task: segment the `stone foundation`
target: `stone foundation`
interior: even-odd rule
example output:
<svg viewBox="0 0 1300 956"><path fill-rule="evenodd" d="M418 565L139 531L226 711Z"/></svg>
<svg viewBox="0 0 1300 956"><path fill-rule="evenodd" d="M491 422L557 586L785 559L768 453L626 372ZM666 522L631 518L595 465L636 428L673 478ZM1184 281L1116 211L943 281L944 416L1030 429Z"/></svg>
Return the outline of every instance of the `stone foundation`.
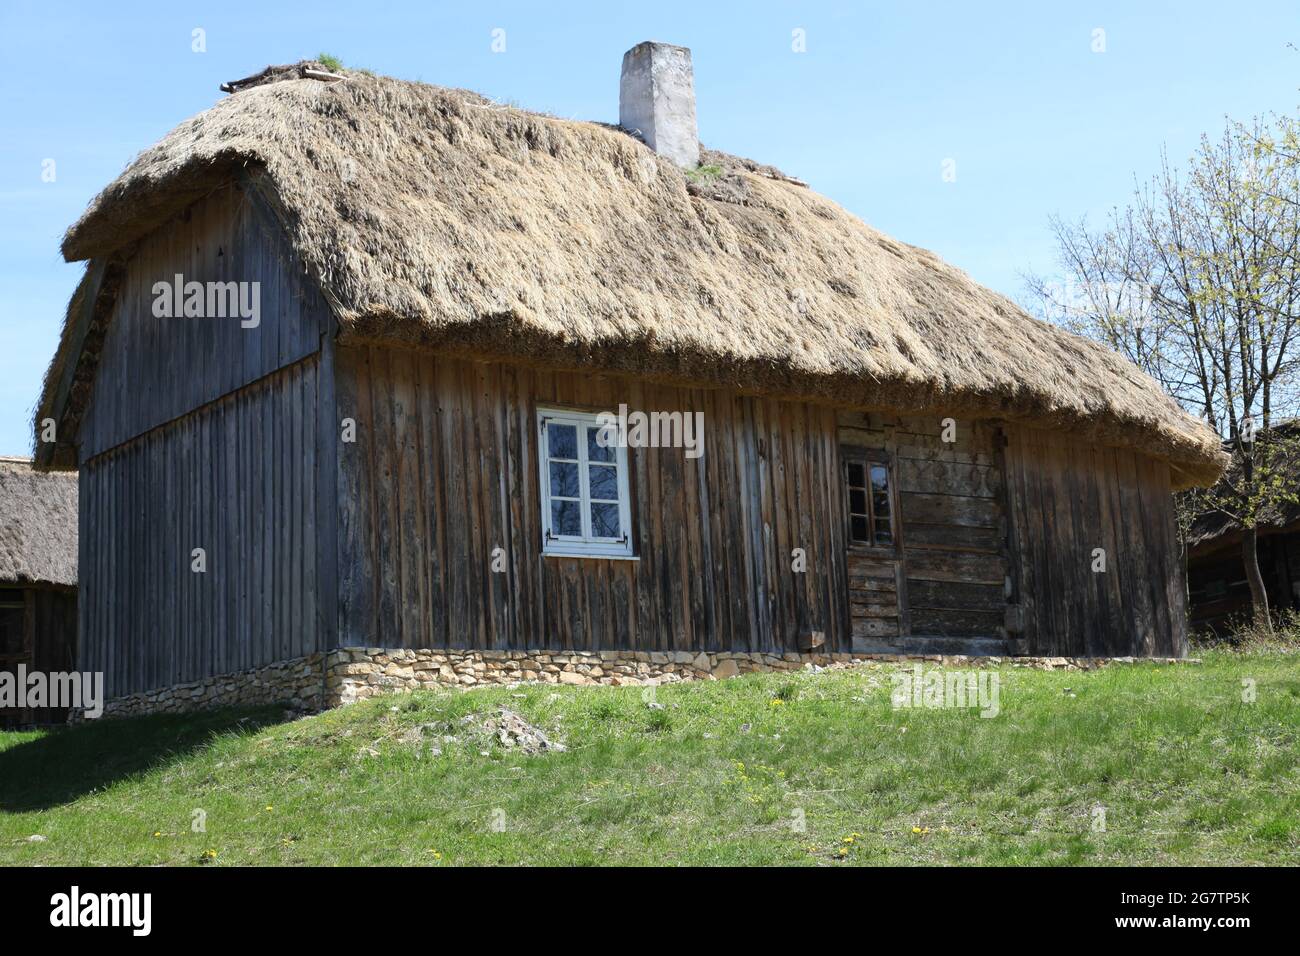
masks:
<svg viewBox="0 0 1300 956"><path fill-rule="evenodd" d="M323 683L322 654L318 653L256 669L229 674L117 698L105 703L103 717L125 717L165 713L181 713L226 706L282 705L297 710L317 710L321 708Z"/></svg>
<svg viewBox="0 0 1300 956"><path fill-rule="evenodd" d="M716 680L751 672L790 671L806 667L843 668L866 662L928 662L939 665L972 667L1006 665L1042 669L1089 670L1111 663L1131 663L1136 660L1163 663L1195 662L1169 658L1106 658L1018 657L1012 658L866 653L741 653L611 651L595 652L420 650L355 647L311 655L265 667L115 699L105 705L105 716L134 716L150 713L179 713L222 706L282 705L294 710L311 711L348 704L382 694L442 686L466 688L534 682L562 685L653 685L690 680Z"/></svg>

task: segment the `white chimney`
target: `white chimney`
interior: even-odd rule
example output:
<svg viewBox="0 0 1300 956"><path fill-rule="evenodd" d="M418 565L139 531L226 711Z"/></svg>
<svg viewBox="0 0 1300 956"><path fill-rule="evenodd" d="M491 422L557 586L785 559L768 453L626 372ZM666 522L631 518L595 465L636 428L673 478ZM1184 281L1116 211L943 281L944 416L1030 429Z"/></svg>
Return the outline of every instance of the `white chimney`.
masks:
<svg viewBox="0 0 1300 956"><path fill-rule="evenodd" d="M637 45L624 54L620 85L620 125L629 131L638 132L645 143L656 152L687 168L693 168L699 165L699 145L690 49L683 47L647 41Z"/></svg>

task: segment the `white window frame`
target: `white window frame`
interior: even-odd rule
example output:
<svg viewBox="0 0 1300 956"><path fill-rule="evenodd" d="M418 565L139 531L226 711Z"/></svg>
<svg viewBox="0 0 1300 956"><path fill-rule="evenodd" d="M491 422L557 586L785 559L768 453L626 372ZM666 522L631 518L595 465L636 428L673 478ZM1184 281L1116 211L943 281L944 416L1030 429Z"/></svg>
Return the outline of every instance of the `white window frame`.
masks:
<svg viewBox="0 0 1300 956"><path fill-rule="evenodd" d="M622 439L614 447L619 500L620 539L596 537L591 534L591 504L589 466L587 452L586 429L604 427L597 414L558 408L539 407L537 411L539 476L541 492L543 555L634 559L631 519L628 459L626 444ZM579 494L582 534L577 536L556 534L553 529L549 469L550 457L548 424L574 425L577 431L579 478Z"/></svg>

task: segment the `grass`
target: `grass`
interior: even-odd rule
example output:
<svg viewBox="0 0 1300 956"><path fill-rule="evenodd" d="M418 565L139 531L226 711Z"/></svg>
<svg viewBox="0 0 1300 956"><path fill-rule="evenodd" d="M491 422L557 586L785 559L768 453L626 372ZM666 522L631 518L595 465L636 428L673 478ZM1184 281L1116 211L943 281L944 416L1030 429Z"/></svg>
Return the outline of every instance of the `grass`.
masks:
<svg viewBox="0 0 1300 956"><path fill-rule="evenodd" d="M693 169L686 170L684 173L688 179L698 183L705 183L714 181L721 177L723 170L721 166L714 164L703 165L703 164Z"/></svg>
<svg viewBox="0 0 1300 956"><path fill-rule="evenodd" d="M289 723L274 709L108 722L55 731L0 734L0 864L821 864L1300 864L1300 654L1209 652L1200 666L1120 665L1085 673L1002 668L999 716L986 720L972 710L894 709L891 665L814 673L748 675L728 681L661 686L651 707L640 688L528 686L390 696ZM504 704L567 745L567 750L529 756L466 732L462 717L493 712ZM1105 832L1095 831L1096 807L1105 807ZM207 832L193 832L196 811L202 811Z"/></svg>

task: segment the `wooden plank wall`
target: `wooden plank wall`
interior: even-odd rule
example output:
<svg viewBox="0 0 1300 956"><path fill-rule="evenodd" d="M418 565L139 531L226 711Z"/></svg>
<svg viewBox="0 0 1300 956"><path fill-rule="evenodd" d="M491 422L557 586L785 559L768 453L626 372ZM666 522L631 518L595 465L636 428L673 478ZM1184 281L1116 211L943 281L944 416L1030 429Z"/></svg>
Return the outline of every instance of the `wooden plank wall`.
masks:
<svg viewBox="0 0 1300 956"><path fill-rule="evenodd" d="M846 560L848 572L848 599L851 623L851 643L856 648L893 648L907 629L907 601L901 561L901 544L897 537L891 548L866 547L850 543L846 534ZM886 462L891 468L897 450L893 437L897 419L872 412L839 410L837 414L837 438L841 448L871 453L873 459ZM842 472L835 476L841 487L840 523L847 521ZM896 487L892 498L896 510L898 503Z"/></svg>
<svg viewBox="0 0 1300 956"><path fill-rule="evenodd" d="M282 237L282 232L263 202L233 183L189 207L183 214L145 239L128 262L100 356L92 398L78 435L84 461L316 352L329 315L321 296ZM260 282L260 326L245 329L237 318L156 318L153 313L155 282L172 282L178 272L187 281Z"/></svg>
<svg viewBox="0 0 1300 956"><path fill-rule="evenodd" d="M1141 655L1176 656L1187 653L1184 573L1176 531L1168 465L1135 452L1078 443L1065 433L1024 427L1008 427L1005 456L1019 601L1024 620L1026 654L1109 656ZM1106 572L1093 572L1094 548L1106 550Z"/></svg>
<svg viewBox="0 0 1300 956"><path fill-rule="evenodd" d="M318 558L316 477L318 360L314 356L84 463L80 473L80 502L86 513L81 529L80 601L83 669L104 671L108 695L118 696L294 658L317 649ZM198 546L207 550L207 572L199 575L191 570L191 551Z"/></svg>
<svg viewBox="0 0 1300 956"><path fill-rule="evenodd" d="M1204 630L1224 635L1251 616L1253 603L1243 561L1239 535L1234 535L1211 549L1203 547L1189 556L1187 563L1190 626L1194 630ZM1258 559L1271 610L1275 612L1300 609L1300 532L1264 533L1258 539Z"/></svg>
<svg viewBox="0 0 1300 956"><path fill-rule="evenodd" d="M916 641L931 638L1007 638L1004 628L1008 563L1003 480L997 457L998 429L995 423L955 420L951 441L944 441L943 419L897 416L846 410L838 413L839 439L843 446L882 450L892 469L895 512L895 544L890 555L871 548L851 548L849 556L851 610L858 647L872 649L900 648L903 638L915 649L925 649Z"/></svg>
<svg viewBox="0 0 1300 956"><path fill-rule="evenodd" d="M19 664L24 665L29 673L35 671L46 673L69 672L76 668L77 628L77 593L76 588L41 584L15 588L5 585L2 596L7 600L21 594L25 606L22 611L24 622L22 647L9 655L0 654L0 673L16 674ZM0 726L60 723L67 718L66 708L30 708L0 708Z"/></svg>
<svg viewBox="0 0 1300 956"><path fill-rule="evenodd" d="M848 649L845 555L834 410L723 391L669 387L616 376L566 373L375 348L338 350L338 411L358 423L358 442L339 445L340 643L400 647L544 648L674 650L795 650L801 635L822 631L828 648ZM622 401L634 410L704 411L705 456L688 460L681 449L630 449L633 520L637 561L542 557L535 418L537 404L614 411ZM800 546L807 552L807 573L793 572L791 551ZM489 569L496 547L506 560L502 574Z"/></svg>
<svg viewBox="0 0 1300 956"><path fill-rule="evenodd" d="M912 636L1004 638L1008 560L1002 472L997 464L998 426L985 422L954 419L951 442L944 441L942 421L934 419L902 419L895 433L898 451L896 465Z"/></svg>

